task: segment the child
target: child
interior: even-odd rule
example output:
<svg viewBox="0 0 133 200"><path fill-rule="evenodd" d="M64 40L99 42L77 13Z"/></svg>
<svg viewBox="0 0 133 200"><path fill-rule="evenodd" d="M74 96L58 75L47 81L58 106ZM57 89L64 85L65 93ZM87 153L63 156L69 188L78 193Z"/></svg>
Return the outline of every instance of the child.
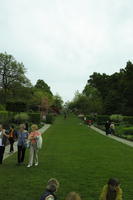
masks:
<svg viewBox="0 0 133 200"><path fill-rule="evenodd" d="M56 193L59 187L59 183L58 180L54 179L56 178L52 178L48 181L45 192L44 193L41 197L40 200L56 200L57 199L55 193L55 191Z"/></svg>
<svg viewBox="0 0 133 200"><path fill-rule="evenodd" d="M99 200L122 200L122 189L120 188L120 184L118 179L114 178L110 178L107 184L107 185L104 186L101 194Z"/></svg>

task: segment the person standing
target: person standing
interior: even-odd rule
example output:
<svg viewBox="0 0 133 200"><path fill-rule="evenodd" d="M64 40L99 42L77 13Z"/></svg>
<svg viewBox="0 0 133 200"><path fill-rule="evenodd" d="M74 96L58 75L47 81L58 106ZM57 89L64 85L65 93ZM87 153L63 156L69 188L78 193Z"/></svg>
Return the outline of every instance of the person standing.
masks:
<svg viewBox="0 0 133 200"><path fill-rule="evenodd" d="M18 137L18 165L19 165L23 164L25 156L25 153L27 145L28 133L25 129L25 124L20 124L19 129L19 130L16 134L17 139Z"/></svg>
<svg viewBox="0 0 133 200"><path fill-rule="evenodd" d="M38 149L37 142L39 138L37 137L41 136L41 134L38 130L38 126L35 124L31 126L31 128L32 132L29 134L28 138L30 146L29 162L27 166L28 168L33 166L34 163L36 167L37 165L38 167Z"/></svg>
<svg viewBox="0 0 133 200"><path fill-rule="evenodd" d="M8 153L13 153L14 151L14 147L13 147L15 139L15 133L16 135L15 130L13 124L10 128L8 135L8 139L10 143L10 152Z"/></svg>
<svg viewBox="0 0 133 200"><path fill-rule="evenodd" d="M110 131L112 135L115 134L115 126L114 122L111 122L110 127Z"/></svg>
<svg viewBox="0 0 133 200"><path fill-rule="evenodd" d="M0 123L0 164L2 164L3 160L3 158L5 150L6 143L8 135L5 133L5 129L3 129L3 127Z"/></svg>
<svg viewBox="0 0 133 200"><path fill-rule="evenodd" d="M106 135L110 134L110 124L111 124L108 120L105 124Z"/></svg>

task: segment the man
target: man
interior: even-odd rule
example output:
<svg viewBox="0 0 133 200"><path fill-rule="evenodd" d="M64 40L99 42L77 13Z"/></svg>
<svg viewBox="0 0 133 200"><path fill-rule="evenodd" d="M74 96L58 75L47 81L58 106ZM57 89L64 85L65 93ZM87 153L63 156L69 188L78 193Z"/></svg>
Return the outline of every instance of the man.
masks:
<svg viewBox="0 0 133 200"><path fill-rule="evenodd" d="M16 136L18 139L18 165L19 165L23 164L25 156L25 153L27 145L28 133L25 129L25 124L20 124L19 130L16 134Z"/></svg>
<svg viewBox="0 0 133 200"><path fill-rule="evenodd" d="M110 134L110 126L111 122L109 121L108 121L105 123L106 135Z"/></svg>
<svg viewBox="0 0 133 200"><path fill-rule="evenodd" d="M0 164L2 164L3 160L4 153L7 139L8 135L5 133L5 129L3 129L3 127L0 123Z"/></svg>
<svg viewBox="0 0 133 200"><path fill-rule="evenodd" d="M45 192L43 194L40 199L41 200L56 200L57 198L55 194L55 191L56 193L59 187L59 182L54 178L52 178L48 181Z"/></svg>

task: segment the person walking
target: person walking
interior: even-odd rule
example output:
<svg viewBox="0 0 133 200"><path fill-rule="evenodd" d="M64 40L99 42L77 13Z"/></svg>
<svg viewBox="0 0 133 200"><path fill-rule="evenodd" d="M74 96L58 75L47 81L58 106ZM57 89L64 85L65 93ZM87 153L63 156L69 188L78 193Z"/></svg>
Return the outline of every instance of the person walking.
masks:
<svg viewBox="0 0 133 200"><path fill-rule="evenodd" d="M99 200L122 200L122 189L120 187L120 183L118 179L114 178L110 178L108 182L103 188L101 193L100 196Z"/></svg>
<svg viewBox="0 0 133 200"><path fill-rule="evenodd" d="M111 135L115 134L115 126L114 122L111 122L110 127L110 129Z"/></svg>
<svg viewBox="0 0 133 200"><path fill-rule="evenodd" d="M18 137L18 165L22 165L24 161L26 148L27 146L28 133L25 129L25 124L20 124L19 129L19 130L16 134L17 139Z"/></svg>
<svg viewBox="0 0 133 200"><path fill-rule="evenodd" d="M10 127L10 129L8 135L8 139L10 143L10 152L8 153L13 153L14 151L14 149L13 144L14 146L16 132L13 125Z"/></svg>
<svg viewBox="0 0 133 200"><path fill-rule="evenodd" d="M29 143L30 152L29 157L29 162L27 166L28 168L33 166L34 163L36 167L37 165L38 167L38 147L37 143L39 139L39 136L41 136L41 134L38 130L38 126L35 124L31 126L31 128L32 132L30 133L28 137Z"/></svg>
<svg viewBox="0 0 133 200"><path fill-rule="evenodd" d="M2 164L3 160L3 158L5 150L6 143L8 135L6 133L4 128L3 130L3 127L0 123L0 164Z"/></svg>
<svg viewBox="0 0 133 200"><path fill-rule="evenodd" d="M57 198L55 194L59 188L59 183L57 179L53 178L51 178L48 182L45 190L43 194L41 195L40 200L56 200Z"/></svg>

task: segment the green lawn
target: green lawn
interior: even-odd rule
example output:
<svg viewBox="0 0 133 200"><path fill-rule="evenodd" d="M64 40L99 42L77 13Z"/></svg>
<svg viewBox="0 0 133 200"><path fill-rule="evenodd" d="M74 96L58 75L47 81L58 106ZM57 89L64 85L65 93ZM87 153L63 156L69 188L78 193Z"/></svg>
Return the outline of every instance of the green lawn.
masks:
<svg viewBox="0 0 133 200"><path fill-rule="evenodd" d="M4 164L0 168L0 200L38 200L45 187L47 180L52 177L56 177L60 182L60 189L57 195L60 200L63 200L68 192L72 191L76 191L80 193L83 200L97 200L101 189L108 179L110 177L117 177L120 179L124 193L124 199L128 200L132 200L133 193L133 189L132 185L133 181L133 148L127 146L103 136L90 129L84 125L80 125L80 121L76 118L71 116L66 121L61 117L57 118L53 126L47 130L44 136L44 144L39 154L40 160L40 165L35 168L27 168L24 166L19 167L15 165L16 163L16 154L4 161ZM26 164L28 157L28 150L26 156Z"/></svg>

